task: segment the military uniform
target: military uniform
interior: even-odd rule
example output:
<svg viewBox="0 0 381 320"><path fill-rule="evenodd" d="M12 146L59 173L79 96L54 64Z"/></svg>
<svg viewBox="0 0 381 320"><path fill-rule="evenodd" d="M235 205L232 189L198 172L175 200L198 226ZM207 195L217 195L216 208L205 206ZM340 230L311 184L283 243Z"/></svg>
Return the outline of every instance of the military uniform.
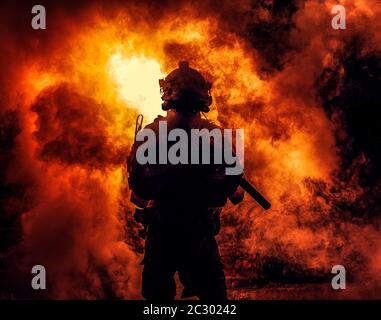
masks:
<svg viewBox="0 0 381 320"><path fill-rule="evenodd" d="M180 165L162 164L140 165L136 160L136 151L142 142L134 142L129 163L129 176L130 186L137 197L151 200L150 205L142 210L139 219L146 227L144 266L142 278L142 291L143 297L149 300L161 301L172 300L176 294L174 275L178 271L179 278L184 286L183 297L196 296L204 300L226 300L227 296L223 266L215 237L219 231L219 215L229 196L233 194L237 188L240 176L225 176L224 165L214 165L212 160L211 165L178 164ZM215 125L201 117L199 112L187 112L175 110L169 110L166 117L159 117L146 127L154 131L158 140L157 146L161 143L159 139L159 121L166 121L168 129L181 128L188 132L192 129L219 129Z"/></svg>

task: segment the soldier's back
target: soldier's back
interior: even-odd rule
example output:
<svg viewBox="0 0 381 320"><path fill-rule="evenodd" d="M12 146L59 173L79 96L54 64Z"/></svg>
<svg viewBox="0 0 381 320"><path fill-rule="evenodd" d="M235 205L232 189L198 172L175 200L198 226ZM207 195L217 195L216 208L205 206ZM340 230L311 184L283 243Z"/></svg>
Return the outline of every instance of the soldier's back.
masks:
<svg viewBox="0 0 381 320"><path fill-rule="evenodd" d="M207 163L202 163L202 156L201 139L196 144L191 138L191 129L197 129L199 130L206 129L210 131L214 129L220 130L220 128L207 120L200 117L200 114L187 114L175 112L168 112L167 117L158 117L152 124L147 126L155 132L158 139L158 146L165 144L169 150L177 141L162 141L159 137L159 122L165 121L168 133L174 129L183 129L187 134L188 140L186 145L187 150L188 164L178 164L174 165L170 163L156 166L158 174L156 181L157 187L157 193L154 200L158 205L168 207L182 207L186 206L191 208L196 207L200 208L223 206L226 202L226 195L223 189L223 185L218 180L223 180L224 173L221 165L213 165L213 158ZM199 148L199 159L198 164L192 162L191 155L195 148ZM210 149L210 156L214 154L213 145L209 145Z"/></svg>

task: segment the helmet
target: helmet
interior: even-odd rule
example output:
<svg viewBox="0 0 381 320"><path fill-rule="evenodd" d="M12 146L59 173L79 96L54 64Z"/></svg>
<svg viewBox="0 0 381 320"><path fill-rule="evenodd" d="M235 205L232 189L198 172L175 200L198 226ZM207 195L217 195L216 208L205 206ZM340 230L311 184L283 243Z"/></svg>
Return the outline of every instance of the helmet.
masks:
<svg viewBox="0 0 381 320"><path fill-rule="evenodd" d="M207 113L212 102L212 98L210 94L210 91L212 84L206 81L204 77L196 70L189 67L189 63L186 61L181 61L179 64L179 68L173 71L164 79L160 79L159 82L163 100L162 109L166 111L170 109L174 109L178 111L195 112L203 111Z"/></svg>

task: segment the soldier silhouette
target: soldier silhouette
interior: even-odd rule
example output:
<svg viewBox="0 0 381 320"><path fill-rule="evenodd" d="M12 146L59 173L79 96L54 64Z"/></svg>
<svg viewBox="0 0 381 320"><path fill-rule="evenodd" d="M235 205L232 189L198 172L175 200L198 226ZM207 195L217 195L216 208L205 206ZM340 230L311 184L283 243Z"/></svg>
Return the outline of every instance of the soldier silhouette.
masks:
<svg viewBox="0 0 381 320"><path fill-rule="evenodd" d="M140 165L136 158L137 149L143 142L134 141L128 161L129 181L133 194L133 202L138 206L134 218L145 226L145 255L143 261L142 294L145 299L155 301L164 301L173 300L176 295L176 287L174 276L177 271L180 280L184 287L182 298L196 296L202 300L227 300L227 294L223 266L215 237L220 229L220 213L228 198L235 204L243 200L243 192L237 190L241 175L229 176L225 174L225 164L215 165L212 160L210 164L150 164ZM159 80L163 102L162 109L168 112L165 117L159 116L150 124L145 127L158 133L160 121L166 121L168 129L180 128L188 132L192 129L222 129L201 116L201 112L208 112L212 101L210 93L211 85L198 71L189 67L188 61L181 61L178 67L164 79ZM163 142L156 133L157 145ZM214 147L212 139L209 146ZM214 154L211 148L210 154Z"/></svg>

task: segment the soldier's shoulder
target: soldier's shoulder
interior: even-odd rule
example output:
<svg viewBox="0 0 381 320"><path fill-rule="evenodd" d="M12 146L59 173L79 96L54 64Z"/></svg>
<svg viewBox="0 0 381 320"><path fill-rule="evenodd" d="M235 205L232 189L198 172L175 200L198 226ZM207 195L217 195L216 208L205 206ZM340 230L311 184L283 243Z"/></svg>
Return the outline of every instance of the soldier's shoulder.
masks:
<svg viewBox="0 0 381 320"><path fill-rule="evenodd" d="M166 119L166 116L161 115L157 115L153 122L158 122Z"/></svg>
<svg viewBox="0 0 381 320"><path fill-rule="evenodd" d="M199 122L200 127L208 129L208 130L219 129L223 129L214 122L210 120L206 119L200 119Z"/></svg>
<svg viewBox="0 0 381 320"><path fill-rule="evenodd" d="M153 121L144 127L145 128L154 130L158 128L160 120L161 121L166 120L166 117L162 116L163 115L158 115Z"/></svg>

